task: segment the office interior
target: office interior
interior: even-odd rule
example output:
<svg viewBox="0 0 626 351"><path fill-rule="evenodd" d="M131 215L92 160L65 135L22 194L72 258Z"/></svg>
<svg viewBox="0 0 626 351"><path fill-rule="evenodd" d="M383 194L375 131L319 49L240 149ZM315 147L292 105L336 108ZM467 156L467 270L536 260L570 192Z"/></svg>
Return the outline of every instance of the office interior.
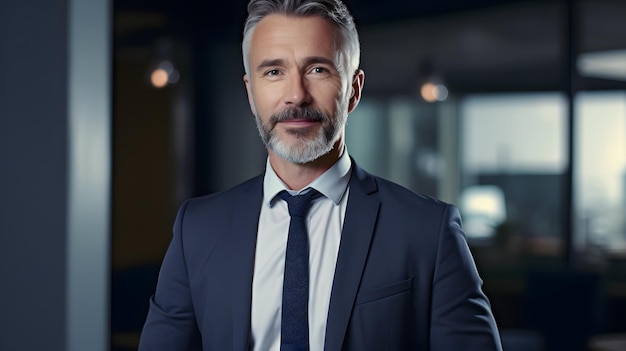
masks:
<svg viewBox="0 0 626 351"><path fill-rule="evenodd" d="M436 2L353 0L346 2L355 17L361 40L361 64L366 76L362 101L347 121L346 148L363 168L419 192L457 205L506 350L626 350L626 24L626 0L449 0ZM116 0L68 1L41 1L36 8L15 0L0 4L0 63L6 79L0 79L0 153L3 166L0 201L1 298L8 305L0 317L0 350L135 350L178 206L188 197L221 191L264 171L266 157L245 94L240 42L246 2Z"/></svg>

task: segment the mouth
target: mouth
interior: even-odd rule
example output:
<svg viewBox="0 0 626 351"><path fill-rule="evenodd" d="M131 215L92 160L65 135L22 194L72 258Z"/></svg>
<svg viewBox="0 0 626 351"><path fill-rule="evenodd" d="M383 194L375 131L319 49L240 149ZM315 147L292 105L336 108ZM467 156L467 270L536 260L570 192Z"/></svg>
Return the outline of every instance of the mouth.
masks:
<svg viewBox="0 0 626 351"><path fill-rule="evenodd" d="M317 120L305 119L287 119L279 122L277 123L280 124L286 127L295 128L306 127L321 123Z"/></svg>

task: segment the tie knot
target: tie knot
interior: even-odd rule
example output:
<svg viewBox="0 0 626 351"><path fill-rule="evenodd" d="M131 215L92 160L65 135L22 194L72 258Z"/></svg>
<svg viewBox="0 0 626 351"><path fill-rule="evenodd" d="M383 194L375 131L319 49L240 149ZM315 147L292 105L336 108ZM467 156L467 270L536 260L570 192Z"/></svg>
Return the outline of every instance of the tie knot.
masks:
<svg viewBox="0 0 626 351"><path fill-rule="evenodd" d="M312 201L317 198L323 195L311 187L311 190L304 194L296 195L291 195L286 191L282 191L278 194L283 200L287 202L288 206L289 213L291 217L305 217L311 205Z"/></svg>

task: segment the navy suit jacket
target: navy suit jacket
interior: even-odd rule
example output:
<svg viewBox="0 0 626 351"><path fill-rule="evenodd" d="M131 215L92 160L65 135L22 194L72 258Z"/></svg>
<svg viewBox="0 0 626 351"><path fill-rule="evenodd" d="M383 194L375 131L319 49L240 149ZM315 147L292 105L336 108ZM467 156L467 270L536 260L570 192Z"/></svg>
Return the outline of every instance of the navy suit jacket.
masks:
<svg viewBox="0 0 626 351"><path fill-rule="evenodd" d="M456 207L414 193L400 186L369 174L353 163L349 195L329 306L325 344L325 351L438 350L452 351L467 350L501 350L500 339L488 300L481 290L482 283L467 244ZM175 222L173 238L163 261L155 295L151 298L149 312L142 333L139 350L192 350L239 351L250 350L252 280L258 220L262 203L262 176L258 176L227 191L189 200L181 206Z"/></svg>

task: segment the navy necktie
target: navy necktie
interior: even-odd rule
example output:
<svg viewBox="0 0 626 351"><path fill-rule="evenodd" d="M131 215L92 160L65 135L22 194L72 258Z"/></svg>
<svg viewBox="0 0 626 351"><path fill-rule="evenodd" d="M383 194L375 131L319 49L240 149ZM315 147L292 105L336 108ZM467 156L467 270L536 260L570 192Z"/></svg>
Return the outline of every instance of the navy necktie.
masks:
<svg viewBox="0 0 626 351"><path fill-rule="evenodd" d="M309 257L308 240L306 224L306 216L313 199L322 195L317 191L312 189L305 194L292 196L284 190L278 195L287 202L290 216L291 216L286 251L282 306L281 339L281 351L309 351L308 314L309 276Z"/></svg>

